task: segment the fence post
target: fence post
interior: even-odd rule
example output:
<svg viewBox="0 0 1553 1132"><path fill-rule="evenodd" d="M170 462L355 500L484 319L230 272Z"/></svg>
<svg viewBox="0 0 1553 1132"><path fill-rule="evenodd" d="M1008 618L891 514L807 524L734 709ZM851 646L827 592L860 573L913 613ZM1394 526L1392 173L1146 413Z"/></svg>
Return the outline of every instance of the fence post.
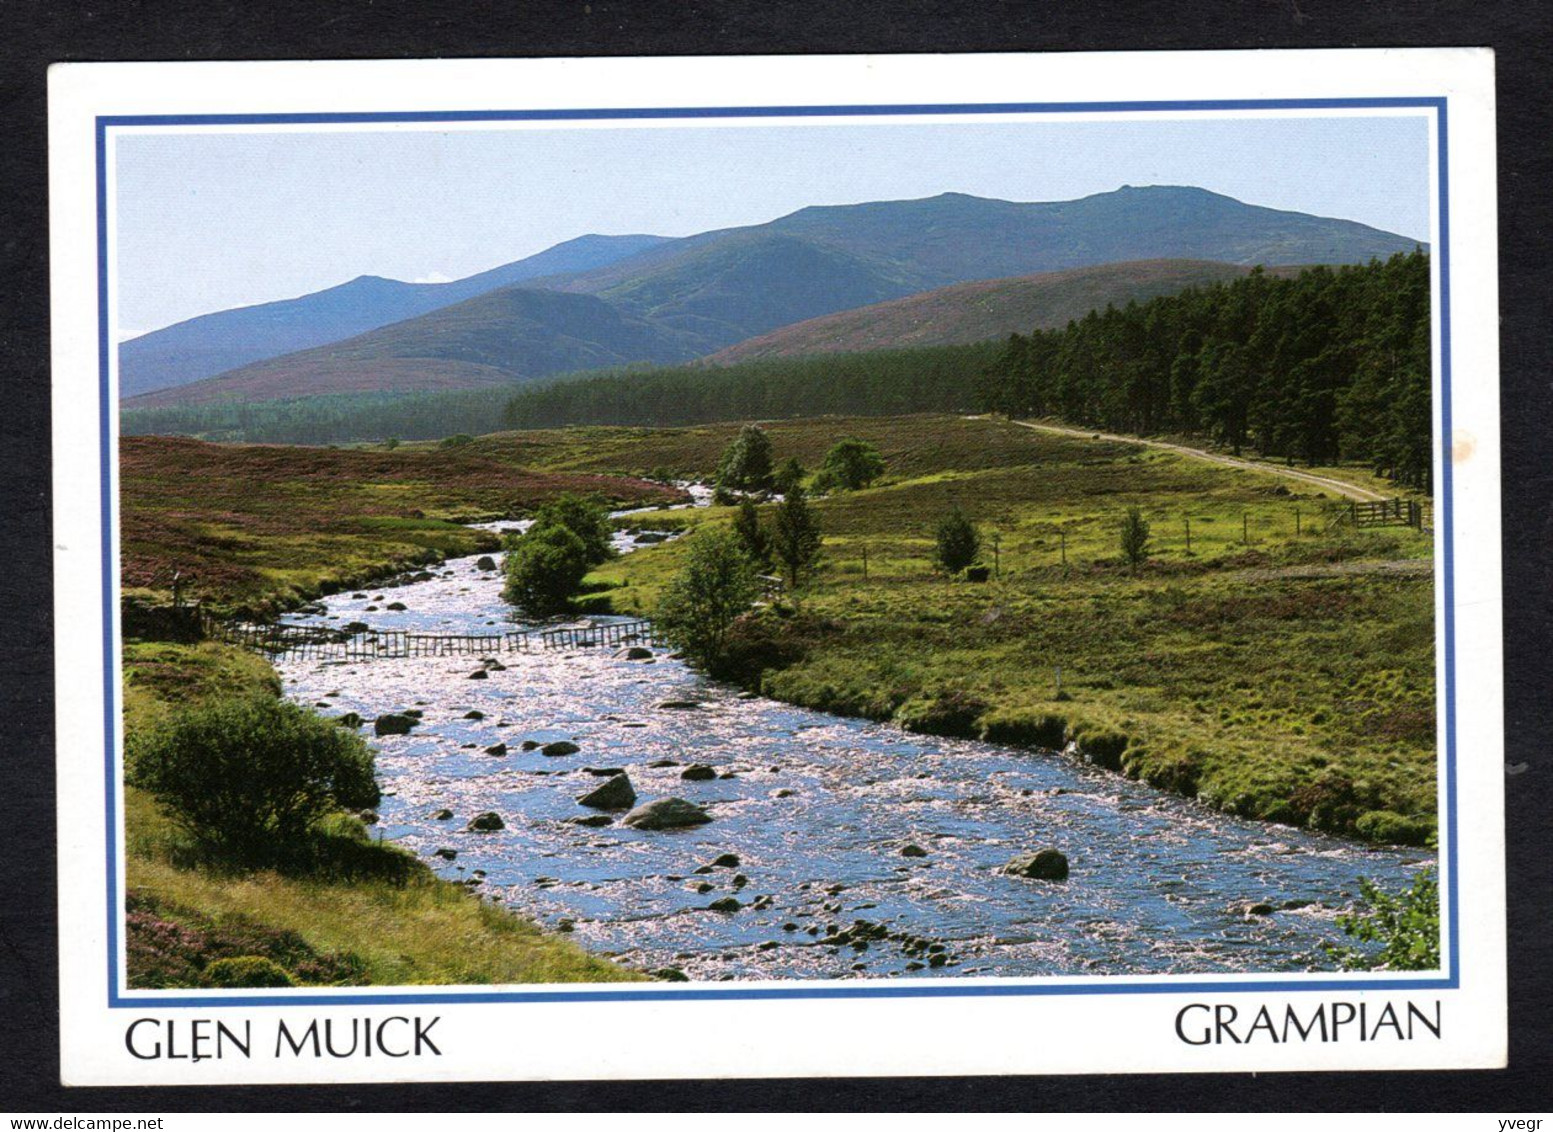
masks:
<svg viewBox="0 0 1553 1132"><path fill-rule="evenodd" d="M868 563L868 548L866 544L862 548L862 572L864 580L868 579L869 570Z"/></svg>
<svg viewBox="0 0 1553 1132"><path fill-rule="evenodd" d="M1064 531L1059 531L1061 543L1061 561L1063 566L1067 567L1066 550L1066 536Z"/></svg>
<svg viewBox="0 0 1553 1132"><path fill-rule="evenodd" d="M1186 550L1189 554L1191 551L1191 535L1190 518L1186 516L1185 521Z"/></svg>

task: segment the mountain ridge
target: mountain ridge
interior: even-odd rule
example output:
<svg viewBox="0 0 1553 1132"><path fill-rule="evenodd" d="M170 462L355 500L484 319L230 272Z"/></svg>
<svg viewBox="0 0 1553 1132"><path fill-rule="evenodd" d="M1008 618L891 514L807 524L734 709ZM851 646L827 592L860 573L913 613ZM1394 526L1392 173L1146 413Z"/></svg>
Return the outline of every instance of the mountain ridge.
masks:
<svg viewBox="0 0 1553 1132"><path fill-rule="evenodd" d="M795 324L962 283L1154 260L1205 261L1244 267L1358 263L1414 249L1419 242L1358 223L1247 204L1209 190L1182 186L1127 187L1066 202L1010 202L953 192L909 200L807 207L760 224L657 240L584 269L535 275L509 287L594 298L606 341L592 342L588 333L555 330L547 339L540 329L504 338L499 324L476 328L462 301L389 324L399 329L375 342L393 341L385 388L410 388L415 378L408 359L434 361L421 388L445 388L444 382L489 383L495 369L518 380L591 367L599 357L621 357L617 319L636 320L642 361L675 362L724 350ZM350 367L328 353L292 352L205 379L225 383L223 395L204 385L190 397L260 396L265 388L284 387L298 393L328 393L369 379L370 360L355 344ZM482 371L461 370L437 338L448 333L500 341L528 355L487 356ZM173 395L135 404L177 404Z"/></svg>

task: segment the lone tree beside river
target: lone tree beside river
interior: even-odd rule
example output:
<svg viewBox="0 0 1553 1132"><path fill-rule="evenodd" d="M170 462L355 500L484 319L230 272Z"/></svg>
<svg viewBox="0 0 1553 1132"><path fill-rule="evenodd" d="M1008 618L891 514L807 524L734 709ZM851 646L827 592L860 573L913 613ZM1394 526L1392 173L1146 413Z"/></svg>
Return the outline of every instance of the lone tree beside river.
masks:
<svg viewBox="0 0 1553 1132"><path fill-rule="evenodd" d="M668 641L703 668L714 669L723 656L733 622L750 608L758 592L756 569L738 533L730 528L703 530L691 538L686 566L669 584L659 602L655 622Z"/></svg>

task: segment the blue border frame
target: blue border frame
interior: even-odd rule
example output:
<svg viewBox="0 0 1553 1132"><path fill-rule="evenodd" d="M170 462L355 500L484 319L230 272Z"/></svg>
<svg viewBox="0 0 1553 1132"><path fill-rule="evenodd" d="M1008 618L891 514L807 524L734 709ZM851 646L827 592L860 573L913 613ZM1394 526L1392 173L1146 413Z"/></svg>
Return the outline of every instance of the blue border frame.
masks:
<svg viewBox="0 0 1553 1132"><path fill-rule="evenodd" d="M517 121L679 120L1018 114L1081 112L1169 112L1242 110L1431 109L1436 112L1439 227L1439 311L1441 328L1440 445L1451 435L1451 383L1447 99L1440 97L1298 99L666 108L605 108L556 110L99 116L95 119L102 529L107 875L108 1006L112 1008L271 1007L589 1001L631 1001L958 996L962 997L1184 993L1368 991L1458 989L1460 982L1457 846L1456 733L1452 467L1448 457L1441 460L1440 510L1443 560L1439 575L1443 588L1445 747L1446 896L1450 962L1445 976L1383 978L1238 978L1140 982L1123 977L1076 984L1054 977L1050 982L997 984L952 982L812 984L693 989L549 989L494 991L245 995L121 995L118 953L122 907L119 895L116 748L119 715L117 669L117 612L114 590L115 504L112 467L114 406L110 399L106 163L107 130L114 127Z"/></svg>

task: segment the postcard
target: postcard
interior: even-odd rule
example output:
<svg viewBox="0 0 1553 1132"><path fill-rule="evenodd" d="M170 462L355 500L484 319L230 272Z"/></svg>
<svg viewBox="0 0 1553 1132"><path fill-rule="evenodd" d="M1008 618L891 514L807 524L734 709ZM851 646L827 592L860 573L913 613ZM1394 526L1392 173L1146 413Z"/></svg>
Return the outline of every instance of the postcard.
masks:
<svg viewBox="0 0 1553 1132"><path fill-rule="evenodd" d="M50 75L62 1076L73 1085L1469 1068L1503 1065L1506 1050L1493 57L1478 49L1031 55L60 65Z"/></svg>

